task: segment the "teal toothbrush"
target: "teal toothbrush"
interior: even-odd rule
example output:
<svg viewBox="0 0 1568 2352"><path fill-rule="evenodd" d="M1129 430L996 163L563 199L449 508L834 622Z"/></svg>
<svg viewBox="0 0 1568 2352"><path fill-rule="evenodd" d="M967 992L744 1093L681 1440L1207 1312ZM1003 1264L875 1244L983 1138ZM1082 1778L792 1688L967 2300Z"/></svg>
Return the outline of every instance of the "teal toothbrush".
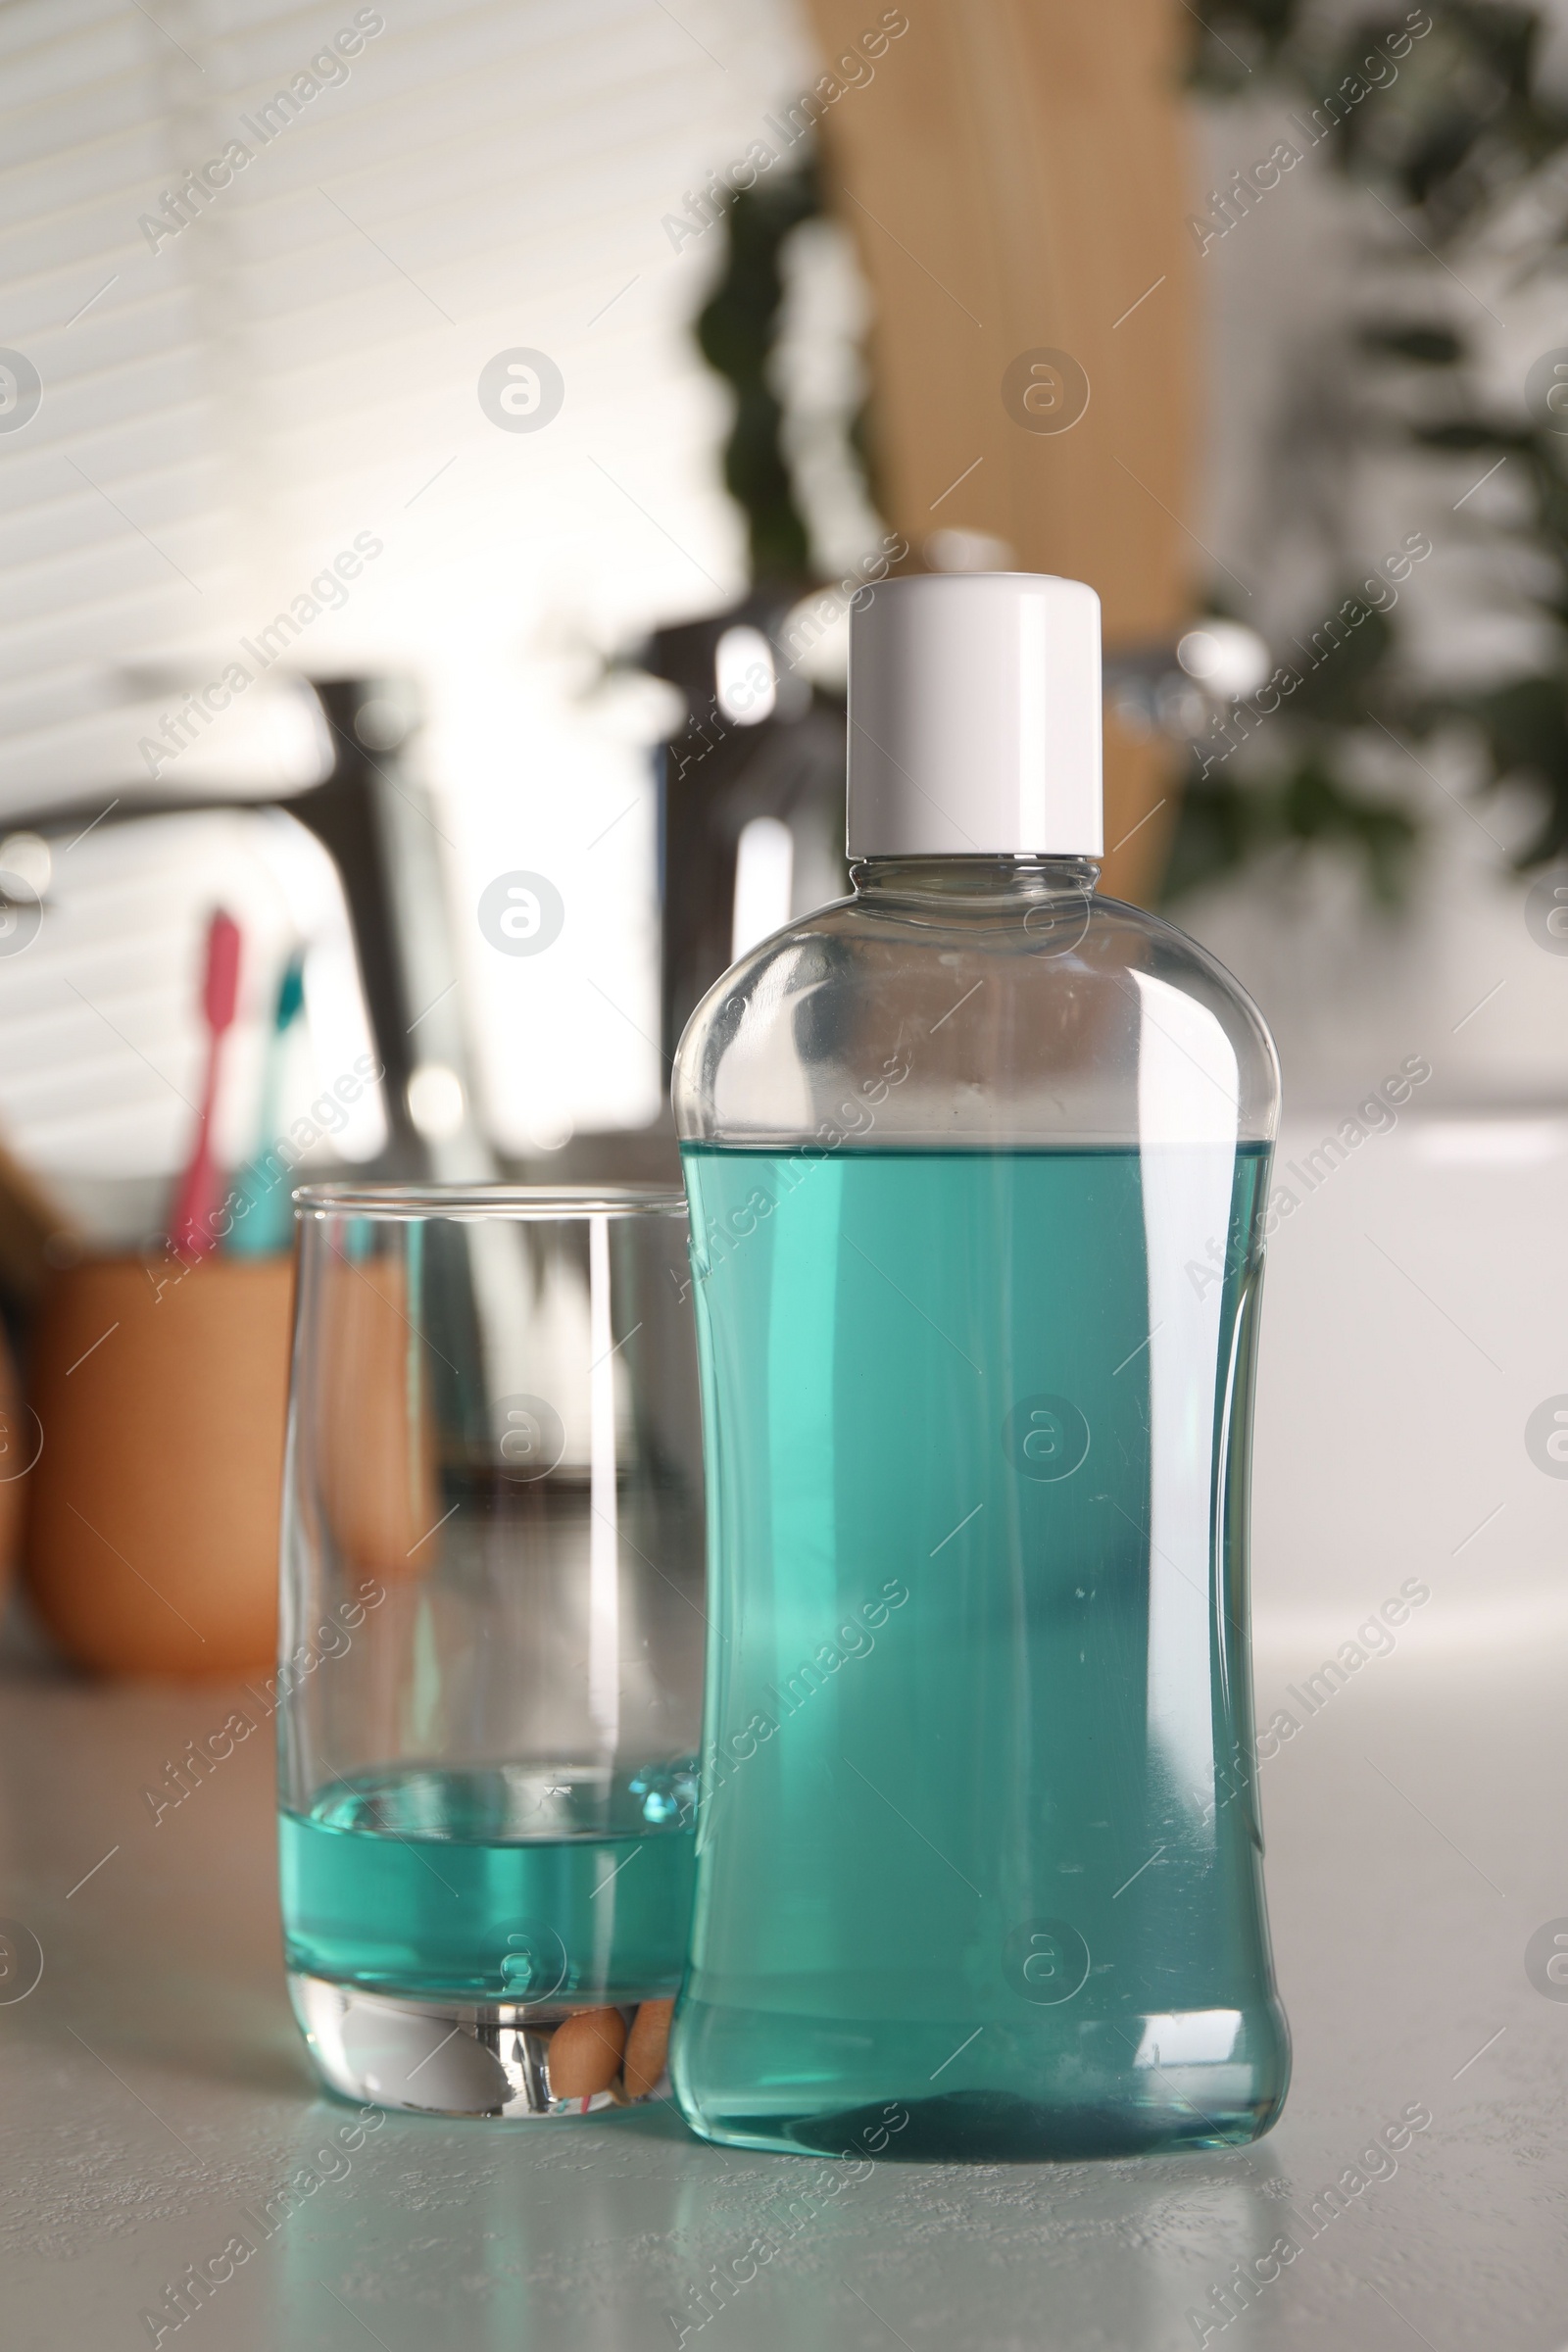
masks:
<svg viewBox="0 0 1568 2352"><path fill-rule="evenodd" d="M225 1247L234 1255L252 1257L284 1253L292 1243L291 1183L276 1154L276 1132L287 1034L304 1007L303 956L296 952L289 959L281 976L266 1056L260 1144L256 1153L234 1180L234 1216Z"/></svg>

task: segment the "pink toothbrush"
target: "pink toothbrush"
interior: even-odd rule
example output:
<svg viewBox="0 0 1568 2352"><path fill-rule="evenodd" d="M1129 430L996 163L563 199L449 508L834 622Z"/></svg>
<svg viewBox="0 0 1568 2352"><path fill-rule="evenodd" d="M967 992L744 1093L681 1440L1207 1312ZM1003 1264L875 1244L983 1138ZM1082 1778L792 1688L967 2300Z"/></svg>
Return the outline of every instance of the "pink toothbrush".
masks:
<svg viewBox="0 0 1568 2352"><path fill-rule="evenodd" d="M212 1125L217 1097L223 1036L233 1021L236 1004L241 942L239 929L227 912L215 910L208 931L202 1008L209 1035L208 1057L193 1152L177 1190L171 1234L179 1255L191 1261L216 1250L219 1242L214 1227L218 1207L219 1177L212 1145Z"/></svg>

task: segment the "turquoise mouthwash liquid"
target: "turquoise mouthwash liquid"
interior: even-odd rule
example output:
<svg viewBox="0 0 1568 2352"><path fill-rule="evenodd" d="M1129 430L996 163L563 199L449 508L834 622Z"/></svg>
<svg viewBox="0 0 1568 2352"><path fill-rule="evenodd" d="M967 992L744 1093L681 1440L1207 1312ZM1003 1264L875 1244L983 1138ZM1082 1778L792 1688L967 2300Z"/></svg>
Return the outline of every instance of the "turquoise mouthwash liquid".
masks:
<svg viewBox="0 0 1568 2352"><path fill-rule="evenodd" d="M679 1984L691 1905L693 1851L691 1768L665 1766L620 1779L610 1791L542 1767L459 1770L405 1766L329 1785L306 1816L286 1810L279 1817L282 1902L288 1969L377 1992L436 2000L618 2002L669 1995Z"/></svg>
<svg viewBox="0 0 1568 2352"><path fill-rule="evenodd" d="M1247 1453L1266 1145L1195 1142L1131 1148L754 1150L685 1146L709 1455L710 1632L692 1946L670 2060L682 2110L709 2136L758 2147L838 2149L893 2105L906 2112L894 2154L1077 2156L1250 2140L1273 2120L1288 2079L1287 2036L1270 1977L1252 1787L1245 1621Z"/></svg>

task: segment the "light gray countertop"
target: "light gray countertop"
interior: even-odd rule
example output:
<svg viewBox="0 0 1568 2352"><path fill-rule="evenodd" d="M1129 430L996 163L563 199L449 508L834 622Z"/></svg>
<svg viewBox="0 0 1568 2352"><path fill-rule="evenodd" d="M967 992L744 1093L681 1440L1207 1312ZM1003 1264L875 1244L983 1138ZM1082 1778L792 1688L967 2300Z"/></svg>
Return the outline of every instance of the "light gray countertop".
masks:
<svg viewBox="0 0 1568 2352"><path fill-rule="evenodd" d="M891 2345L1170 2352L1199 2343L1203 2310L1215 2343L1558 2352L1568 2339L1568 2005L1532 1987L1524 1961L1532 1934L1568 1911L1568 1654L1540 1645L1521 1658L1400 1655L1369 1664L1263 1768L1271 1908L1297 2071L1283 2122L1252 2151L1074 2166L877 2165L867 2176L806 2159L736 2155L696 2144L669 2110L545 2124L453 2124L392 2116L352 2151L354 2112L316 2092L283 1992L274 1886L270 1748L258 1738L155 1827L141 1789L228 1709L217 1689L100 1689L40 1677L0 1681L0 1913L37 1938L45 1964L36 1989L0 2007L0 2333L15 2352L109 2352L153 2342L146 2320L190 2264L206 2264L304 2166L329 2174L165 2345L324 2352L544 2352L678 2346L886 2352ZM1266 2277L1249 2310L1221 2330L1210 2291L1259 2257ZM1412 2107L1432 2116L1400 2153L1348 2175L1374 2137ZM741 2282L700 2299L716 2264ZM1280 2234L1300 2242L1288 2265L1266 2255ZM1296 1667L1259 1667L1260 1698ZM1339 2182L1338 2212L1312 2202Z"/></svg>

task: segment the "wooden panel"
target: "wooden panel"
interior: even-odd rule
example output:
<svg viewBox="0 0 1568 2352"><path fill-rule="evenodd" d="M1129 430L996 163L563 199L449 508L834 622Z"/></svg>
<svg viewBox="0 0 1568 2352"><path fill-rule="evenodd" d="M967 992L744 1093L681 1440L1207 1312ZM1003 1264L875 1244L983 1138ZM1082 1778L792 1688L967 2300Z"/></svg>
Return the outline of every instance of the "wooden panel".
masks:
<svg viewBox="0 0 1568 2352"><path fill-rule="evenodd" d="M1188 609L1194 545L1185 535L1193 431L1191 326L1194 254L1182 223L1189 206L1179 71L1181 13L1176 0L1127 0L1093 10L1052 0L921 0L866 83L832 103L822 122L829 199L855 234L876 301L874 418L882 504L915 550L942 524L995 532L1013 546L1019 565L1088 579L1103 599L1106 643L1126 644L1169 628ZM1043 347L1067 351L1089 377L1090 401L1079 421L1059 433L1027 430L1004 405L1003 375L1018 355ZM1167 754L1106 726L1106 844L1115 844L1170 791ZM1174 808L1170 802L1106 860L1109 888L1142 898L1156 882ZM827 63L878 21L864 0L807 0Z"/></svg>

